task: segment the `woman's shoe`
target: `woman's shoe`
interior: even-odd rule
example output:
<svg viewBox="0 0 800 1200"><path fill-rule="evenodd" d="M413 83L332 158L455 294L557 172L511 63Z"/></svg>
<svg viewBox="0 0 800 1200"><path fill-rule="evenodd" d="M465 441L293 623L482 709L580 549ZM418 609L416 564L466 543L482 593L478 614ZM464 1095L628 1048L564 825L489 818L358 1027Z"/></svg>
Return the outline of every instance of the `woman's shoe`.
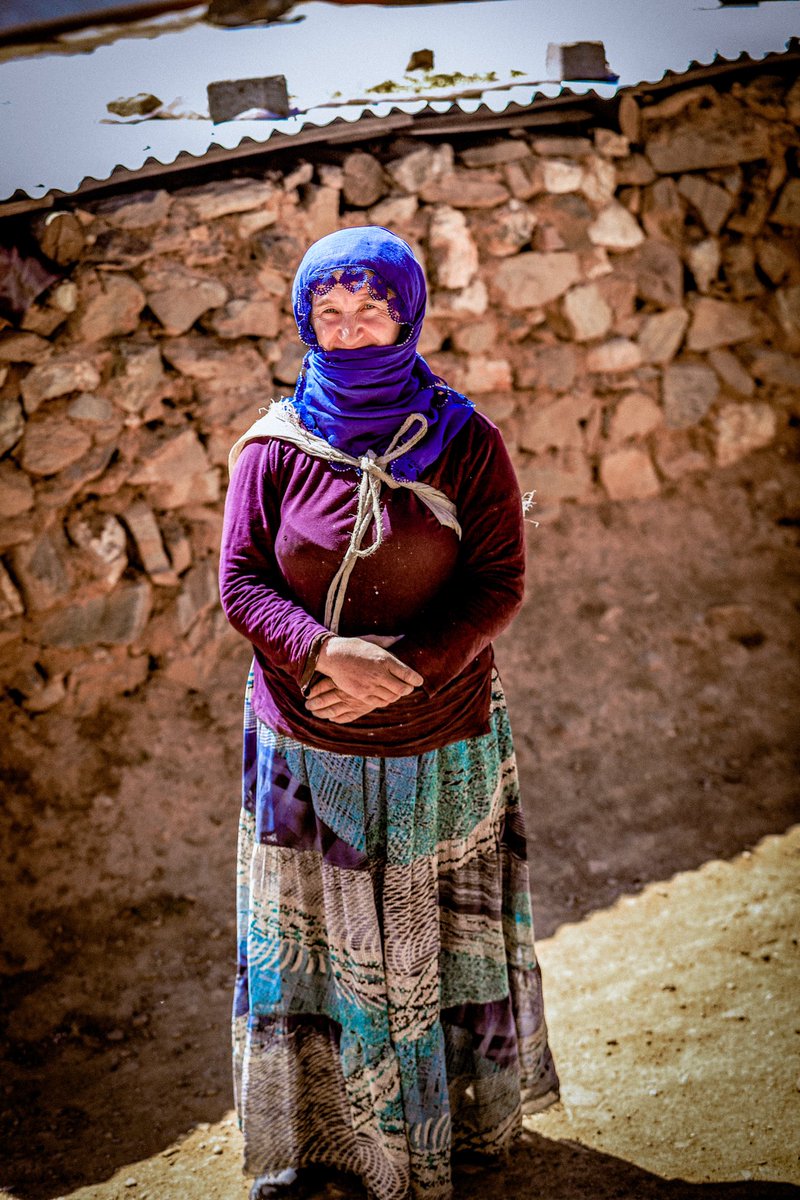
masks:
<svg viewBox="0 0 800 1200"><path fill-rule="evenodd" d="M324 1187L325 1180L322 1172L312 1167L298 1170L288 1168L281 1172L259 1176L253 1182L249 1195L249 1200L307 1200Z"/></svg>

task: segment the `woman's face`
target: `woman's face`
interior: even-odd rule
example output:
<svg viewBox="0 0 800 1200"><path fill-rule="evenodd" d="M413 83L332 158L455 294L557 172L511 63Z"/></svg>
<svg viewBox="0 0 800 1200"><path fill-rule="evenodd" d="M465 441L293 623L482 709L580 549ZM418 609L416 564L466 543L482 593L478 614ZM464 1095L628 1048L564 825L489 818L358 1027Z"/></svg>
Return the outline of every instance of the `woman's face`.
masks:
<svg viewBox="0 0 800 1200"><path fill-rule="evenodd" d="M336 284L325 296L313 298L311 324L320 347L325 351L392 345L397 340L401 327L389 314L386 300L372 299L366 284L356 292L350 292L340 284Z"/></svg>

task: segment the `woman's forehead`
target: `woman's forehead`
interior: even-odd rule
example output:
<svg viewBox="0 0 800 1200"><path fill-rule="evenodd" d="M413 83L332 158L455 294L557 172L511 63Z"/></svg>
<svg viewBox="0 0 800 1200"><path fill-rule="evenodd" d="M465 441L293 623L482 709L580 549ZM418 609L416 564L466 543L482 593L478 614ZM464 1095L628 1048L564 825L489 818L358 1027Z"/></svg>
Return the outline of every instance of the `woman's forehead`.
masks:
<svg viewBox="0 0 800 1200"><path fill-rule="evenodd" d="M333 301L340 302L359 302L369 298L371 303L386 306L386 301L373 297L367 283L356 289L345 288L342 284L337 283L322 295L312 294L312 308L316 310Z"/></svg>

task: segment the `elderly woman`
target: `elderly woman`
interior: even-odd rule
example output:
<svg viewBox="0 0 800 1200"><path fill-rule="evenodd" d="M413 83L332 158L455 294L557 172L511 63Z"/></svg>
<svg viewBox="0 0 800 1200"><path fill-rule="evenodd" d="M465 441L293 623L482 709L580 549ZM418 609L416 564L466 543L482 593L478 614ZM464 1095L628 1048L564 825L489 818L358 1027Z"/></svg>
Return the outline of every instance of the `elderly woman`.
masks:
<svg viewBox="0 0 800 1200"><path fill-rule="evenodd" d="M532 926L524 834L511 732L490 643L518 611L523 595L524 548L521 499L512 466L496 426L432 372L416 351L425 309L424 275L408 244L384 228L368 227L336 232L311 246L297 271L292 298L300 337L309 347L294 396L273 405L233 447L220 570L222 604L229 620L254 646L245 703L244 774L238 865L239 966L234 1011L234 1085L253 1197L307 1196L319 1167L354 1173L376 1200L437 1200L450 1196L452 1156L500 1154L520 1126L521 1114L543 1108L557 1097L557 1079L547 1043Z"/></svg>

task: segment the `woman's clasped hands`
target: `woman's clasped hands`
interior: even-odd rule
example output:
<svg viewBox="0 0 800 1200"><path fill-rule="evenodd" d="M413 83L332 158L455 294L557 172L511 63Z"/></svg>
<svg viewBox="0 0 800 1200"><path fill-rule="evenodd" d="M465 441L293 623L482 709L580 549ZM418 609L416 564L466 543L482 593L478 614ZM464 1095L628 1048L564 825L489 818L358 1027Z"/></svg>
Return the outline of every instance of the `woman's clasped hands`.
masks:
<svg viewBox="0 0 800 1200"><path fill-rule="evenodd" d="M409 694L424 683L422 676L391 654L387 648L399 639L390 636L366 635L362 637L330 637L323 642L316 666L317 673L325 676L309 689L306 707L317 717L337 723L348 723L378 708L384 707Z"/></svg>

